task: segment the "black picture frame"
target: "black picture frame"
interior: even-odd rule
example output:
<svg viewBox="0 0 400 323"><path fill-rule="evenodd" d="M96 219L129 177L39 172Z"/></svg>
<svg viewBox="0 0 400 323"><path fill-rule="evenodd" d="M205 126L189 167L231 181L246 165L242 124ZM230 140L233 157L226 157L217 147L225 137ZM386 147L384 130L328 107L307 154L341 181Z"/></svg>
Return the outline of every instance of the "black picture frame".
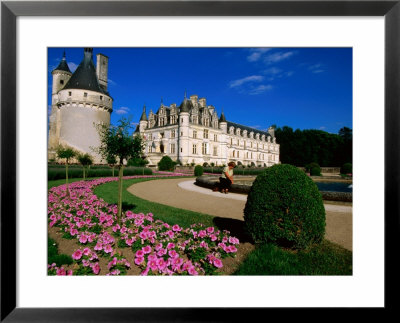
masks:
<svg viewBox="0 0 400 323"><path fill-rule="evenodd" d="M1 321L10 322L165 322L242 321L241 315L246 314L247 320L253 321L260 315L264 315L264 309L224 308L203 309L199 308L104 308L100 309L86 308L16 308L16 243L9 243L16 240L16 160L16 135L17 131L16 116L16 20L18 16L384 16L385 22L385 204L385 311L396 309L395 295L400 282L394 261L398 254L397 244L392 240L399 235L399 146L400 72L400 0L360 1L284 1L262 0L260 1L110 1L98 2L93 7L93 2L77 1L70 2L48 1L5 1L1 3Z"/></svg>

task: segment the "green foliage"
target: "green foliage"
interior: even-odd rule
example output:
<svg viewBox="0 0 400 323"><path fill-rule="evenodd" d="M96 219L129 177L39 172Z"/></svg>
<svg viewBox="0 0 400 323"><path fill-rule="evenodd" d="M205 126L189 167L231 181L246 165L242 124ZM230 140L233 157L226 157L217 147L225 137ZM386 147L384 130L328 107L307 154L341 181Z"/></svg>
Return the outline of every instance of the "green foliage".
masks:
<svg viewBox="0 0 400 323"><path fill-rule="evenodd" d="M90 172L87 177L93 178L96 177L108 177L113 176L112 169L106 166L101 167L91 167ZM124 170L124 176L145 175L152 175L152 171L150 168L132 167L125 167ZM65 179L66 175L65 170L61 168L49 166L48 171L48 180L52 180ZM82 178L82 172L81 167L69 166L69 169L68 173L71 178Z"/></svg>
<svg viewBox="0 0 400 323"><path fill-rule="evenodd" d="M298 166L302 166L311 162L316 162L323 167L339 166L346 162L352 161L352 138L351 129L347 128L342 128L338 134L333 134L319 130L299 130L293 131L293 129L287 126L276 128L275 133L277 143L280 144L280 159L282 163Z"/></svg>
<svg viewBox="0 0 400 323"><path fill-rule="evenodd" d="M201 165L197 165L196 167L195 165L194 174L196 176L202 176L202 175L204 172L204 170L202 166Z"/></svg>
<svg viewBox="0 0 400 323"><path fill-rule="evenodd" d="M87 153L83 154L78 154L77 158L80 164L84 166L92 165L93 164L93 160L91 156Z"/></svg>
<svg viewBox="0 0 400 323"><path fill-rule="evenodd" d="M58 247L56 243L52 238L48 238L48 264L52 264L55 263L59 267L62 265L67 265L72 264L73 260L71 256L64 254L59 254L58 249Z"/></svg>
<svg viewBox="0 0 400 323"><path fill-rule="evenodd" d="M56 151L57 157L60 159L66 159L66 162L69 163L69 160L77 155L77 154L73 149L69 147L59 146Z"/></svg>
<svg viewBox="0 0 400 323"><path fill-rule="evenodd" d="M158 163L158 169L161 171L173 171L176 164L169 156L163 156L159 162Z"/></svg>
<svg viewBox="0 0 400 323"><path fill-rule="evenodd" d="M352 164L350 163L347 163L343 164L340 170L340 173L343 174L352 174Z"/></svg>
<svg viewBox="0 0 400 323"><path fill-rule="evenodd" d="M210 165L206 162L204 162L203 165L203 167L208 167Z"/></svg>
<svg viewBox="0 0 400 323"><path fill-rule="evenodd" d="M148 160L141 158L130 158L127 164L129 166L143 167L146 166L149 162Z"/></svg>
<svg viewBox="0 0 400 323"><path fill-rule="evenodd" d="M306 172L310 173L311 176L321 176L321 169L318 163L313 162L305 166Z"/></svg>
<svg viewBox="0 0 400 323"><path fill-rule="evenodd" d="M256 242L273 242L287 247L296 248L306 248L312 244L321 242L324 236L325 230L325 211L321 195L316 185L305 173L293 166L284 164L275 165L265 170L262 174L258 175L250 190L244 211L245 227L248 232Z"/></svg>
<svg viewBox="0 0 400 323"><path fill-rule="evenodd" d="M119 161L119 165L123 165L123 160L128 160L132 158L139 158L141 157L144 146L142 139L138 133L134 137L128 133L131 128L129 119L123 118L118 121L118 126L102 124L98 125L97 128L100 138L100 146L92 148L93 150L97 152L106 160L114 159Z"/></svg>

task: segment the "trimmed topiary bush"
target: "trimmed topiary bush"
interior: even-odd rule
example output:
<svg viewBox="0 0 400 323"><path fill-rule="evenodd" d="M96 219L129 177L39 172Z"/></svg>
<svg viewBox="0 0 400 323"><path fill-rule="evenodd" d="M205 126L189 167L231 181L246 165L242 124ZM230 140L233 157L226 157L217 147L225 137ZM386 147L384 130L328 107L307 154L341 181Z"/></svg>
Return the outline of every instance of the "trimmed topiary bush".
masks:
<svg viewBox="0 0 400 323"><path fill-rule="evenodd" d="M282 246L299 249L308 247L312 244L321 242L324 236L325 230L325 211L321 195L315 183L302 171L291 165L281 164L268 168L256 178L249 193L244 211L245 228L252 237L256 243L273 242Z"/></svg>
<svg viewBox="0 0 400 323"><path fill-rule="evenodd" d="M311 176L321 176L321 169L318 163L313 162L305 166L306 172L309 172Z"/></svg>
<svg viewBox="0 0 400 323"><path fill-rule="evenodd" d="M340 170L340 173L343 174L352 174L352 164L350 163L347 163L343 164Z"/></svg>
<svg viewBox="0 0 400 323"><path fill-rule="evenodd" d="M202 176L202 175L204 171L203 167L201 165L197 165L196 167L195 165L194 174L196 176Z"/></svg>
<svg viewBox="0 0 400 323"><path fill-rule="evenodd" d="M173 171L176 163L168 156L163 156L159 162L158 163L158 169L161 171Z"/></svg>

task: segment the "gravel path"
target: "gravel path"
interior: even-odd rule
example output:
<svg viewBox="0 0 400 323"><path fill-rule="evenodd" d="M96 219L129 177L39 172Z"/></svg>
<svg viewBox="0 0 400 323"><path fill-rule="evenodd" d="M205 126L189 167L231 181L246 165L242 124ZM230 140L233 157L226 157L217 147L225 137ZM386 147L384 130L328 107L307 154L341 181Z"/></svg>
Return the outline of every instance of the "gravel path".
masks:
<svg viewBox="0 0 400 323"><path fill-rule="evenodd" d="M134 195L144 199L158 203L202 213L210 214L217 217L230 218L238 220L243 220L243 211L247 197L246 195L232 193L224 194L194 185L194 179L189 179L177 178L173 179L152 180L135 184L129 187L128 191ZM328 204L324 204L326 211L326 239L340 245L348 250L352 250L352 206Z"/></svg>

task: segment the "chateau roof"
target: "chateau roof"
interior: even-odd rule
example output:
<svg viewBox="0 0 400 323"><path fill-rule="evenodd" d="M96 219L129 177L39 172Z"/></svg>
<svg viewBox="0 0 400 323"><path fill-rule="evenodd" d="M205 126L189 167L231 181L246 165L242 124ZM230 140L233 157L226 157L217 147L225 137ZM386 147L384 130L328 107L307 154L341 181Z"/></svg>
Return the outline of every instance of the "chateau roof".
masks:
<svg viewBox="0 0 400 323"><path fill-rule="evenodd" d="M99 84L96 73L96 69L93 60L93 48L84 48L84 57L82 61L77 68L66 85L65 85L64 89L83 89L103 93L109 96L109 93L102 88Z"/></svg>
<svg viewBox="0 0 400 323"><path fill-rule="evenodd" d="M65 71L69 73L71 73L71 72L67 63L65 53L64 51L63 57L59 64L53 71L58 70Z"/></svg>
<svg viewBox="0 0 400 323"><path fill-rule="evenodd" d="M179 108L179 111L182 112L189 112L193 107L191 100L189 100L185 97L184 101L182 103Z"/></svg>
<svg viewBox="0 0 400 323"><path fill-rule="evenodd" d="M142 114L140 120L141 121L148 121L146 114L146 108L144 105Z"/></svg>
<svg viewBox="0 0 400 323"><path fill-rule="evenodd" d="M271 136L268 132L258 130L258 129L253 128L235 123L233 122L227 121L227 128L229 132L229 128L232 126L235 128L239 128L241 131L241 135L245 129L246 131L247 129L248 134L253 131L255 136L258 132L260 135L260 136L265 135L266 137Z"/></svg>

